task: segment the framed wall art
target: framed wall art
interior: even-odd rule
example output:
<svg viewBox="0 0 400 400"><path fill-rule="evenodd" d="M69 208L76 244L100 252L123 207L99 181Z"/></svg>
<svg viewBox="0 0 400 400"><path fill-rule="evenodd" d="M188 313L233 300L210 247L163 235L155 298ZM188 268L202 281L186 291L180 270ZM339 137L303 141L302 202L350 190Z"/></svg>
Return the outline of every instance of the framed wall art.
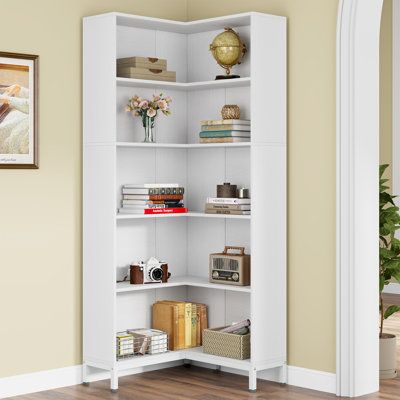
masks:
<svg viewBox="0 0 400 400"><path fill-rule="evenodd" d="M38 56L34 55L0 52L0 168L38 168Z"/></svg>

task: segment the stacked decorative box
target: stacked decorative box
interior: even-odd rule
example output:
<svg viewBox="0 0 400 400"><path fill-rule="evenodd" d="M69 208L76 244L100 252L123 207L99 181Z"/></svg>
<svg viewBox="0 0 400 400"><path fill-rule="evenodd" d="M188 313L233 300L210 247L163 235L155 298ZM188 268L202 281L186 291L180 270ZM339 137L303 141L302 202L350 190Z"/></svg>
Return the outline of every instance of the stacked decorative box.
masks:
<svg viewBox="0 0 400 400"><path fill-rule="evenodd" d="M140 79L163 81L167 81L176 82L176 71L167 71L167 60L149 57L129 57L125 58L117 59L117 76L120 77Z"/></svg>

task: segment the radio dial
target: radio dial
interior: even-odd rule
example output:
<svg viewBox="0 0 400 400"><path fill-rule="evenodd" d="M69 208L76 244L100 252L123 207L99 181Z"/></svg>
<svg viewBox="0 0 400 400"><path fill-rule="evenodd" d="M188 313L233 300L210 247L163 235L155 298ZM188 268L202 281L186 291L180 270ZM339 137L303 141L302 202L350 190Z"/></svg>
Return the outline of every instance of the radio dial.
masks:
<svg viewBox="0 0 400 400"><path fill-rule="evenodd" d="M212 276L214 279L218 279L219 278L219 274L218 271L213 271Z"/></svg>
<svg viewBox="0 0 400 400"><path fill-rule="evenodd" d="M232 278L234 281L238 281L239 279L239 274L238 273L234 273L232 274Z"/></svg>

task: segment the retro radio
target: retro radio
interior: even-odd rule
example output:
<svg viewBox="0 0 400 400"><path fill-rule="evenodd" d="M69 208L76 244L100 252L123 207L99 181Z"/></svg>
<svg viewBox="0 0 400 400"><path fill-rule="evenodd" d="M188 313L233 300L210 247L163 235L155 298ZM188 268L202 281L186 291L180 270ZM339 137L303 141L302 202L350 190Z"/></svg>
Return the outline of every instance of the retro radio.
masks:
<svg viewBox="0 0 400 400"><path fill-rule="evenodd" d="M225 246L224 251L221 253L210 254L210 267L209 265L210 282L234 285L245 286L250 285L250 255L245 254L244 247L230 246ZM240 250L239 254L228 252L230 250Z"/></svg>

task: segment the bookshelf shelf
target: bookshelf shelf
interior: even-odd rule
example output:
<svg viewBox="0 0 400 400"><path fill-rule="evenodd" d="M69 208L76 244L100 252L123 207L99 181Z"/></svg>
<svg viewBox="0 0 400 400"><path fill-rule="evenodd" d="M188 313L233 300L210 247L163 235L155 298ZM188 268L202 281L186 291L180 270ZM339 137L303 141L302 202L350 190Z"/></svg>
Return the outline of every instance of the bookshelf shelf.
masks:
<svg viewBox="0 0 400 400"><path fill-rule="evenodd" d="M196 347L182 350L170 351L161 354L138 356L116 362L120 371L140 367L180 360L184 359L222 366L223 367L232 368L244 371L249 371L252 366L250 360L239 360L207 354L203 352L202 347ZM277 362L275 366L279 366L281 362Z"/></svg>
<svg viewBox="0 0 400 400"><path fill-rule="evenodd" d="M205 148L233 148L250 147L252 142L223 143L195 143L191 144L167 143L148 143L126 142L117 142L115 146L122 148L180 148L184 149Z"/></svg>
<svg viewBox="0 0 400 400"><path fill-rule="evenodd" d="M186 83L176 82L159 81L139 79L126 78L116 77L117 86L126 87L144 88L165 89L177 90L181 91L204 90L227 88L249 87L251 83L251 79L248 77L226 80L216 80L193 82Z"/></svg>
<svg viewBox="0 0 400 400"><path fill-rule="evenodd" d="M192 276L183 276L181 277L171 277L167 283L151 284L136 285L132 285L128 282L123 282L117 283L116 288L116 292L119 293L148 290L156 290L168 287L185 286L201 287L205 288L238 292L251 293L251 286L237 286L220 284L210 283L207 278L198 277Z"/></svg>
<svg viewBox="0 0 400 400"><path fill-rule="evenodd" d="M256 389L258 371L279 367L282 377L286 376L286 135L286 17L250 12L241 14L188 22L181 22L116 13L108 13L84 18L83 53L83 382L89 382L97 376L90 366L109 371L112 389L118 389L118 373L140 367L142 371L168 367L169 363L186 359L249 372L249 389ZM166 299L207 304L210 328L224 326L247 318L251 320L251 358L243 361L205 354L200 347L116 361L116 332L142 327L152 328L152 303ZM185 188L184 203L192 211L182 214L117 214L122 201L121 188L127 184L142 184L148 182L175 183ZM246 287L209 283L208 278L209 254L223 251L224 246L242 246L251 257L251 284ZM224 104L239 104L242 119L251 120L251 142L198 144L202 120L219 120ZM171 115L157 117L155 131L157 139L168 143L140 143L144 136L141 120L123 111L128 99L136 94L144 99L160 92L172 98ZM223 71L210 55L209 44L227 26L233 27L251 51L231 71L243 78L214 80ZM115 77L117 59L134 56L160 57L167 60L168 70L176 72L177 83ZM251 191L251 215L204 214L206 197L215 196L217 184L228 182ZM166 284L132 285L115 281L125 275L132 260L145 260L153 256L167 263L172 276Z"/></svg>
<svg viewBox="0 0 400 400"><path fill-rule="evenodd" d="M142 214L117 214L116 217L117 220L142 219L167 218L182 218L184 217L203 218L236 219L249 220L251 219L251 215L237 215L215 214L209 214L201 212L189 212L187 213L165 214L146 214L148 215Z"/></svg>

